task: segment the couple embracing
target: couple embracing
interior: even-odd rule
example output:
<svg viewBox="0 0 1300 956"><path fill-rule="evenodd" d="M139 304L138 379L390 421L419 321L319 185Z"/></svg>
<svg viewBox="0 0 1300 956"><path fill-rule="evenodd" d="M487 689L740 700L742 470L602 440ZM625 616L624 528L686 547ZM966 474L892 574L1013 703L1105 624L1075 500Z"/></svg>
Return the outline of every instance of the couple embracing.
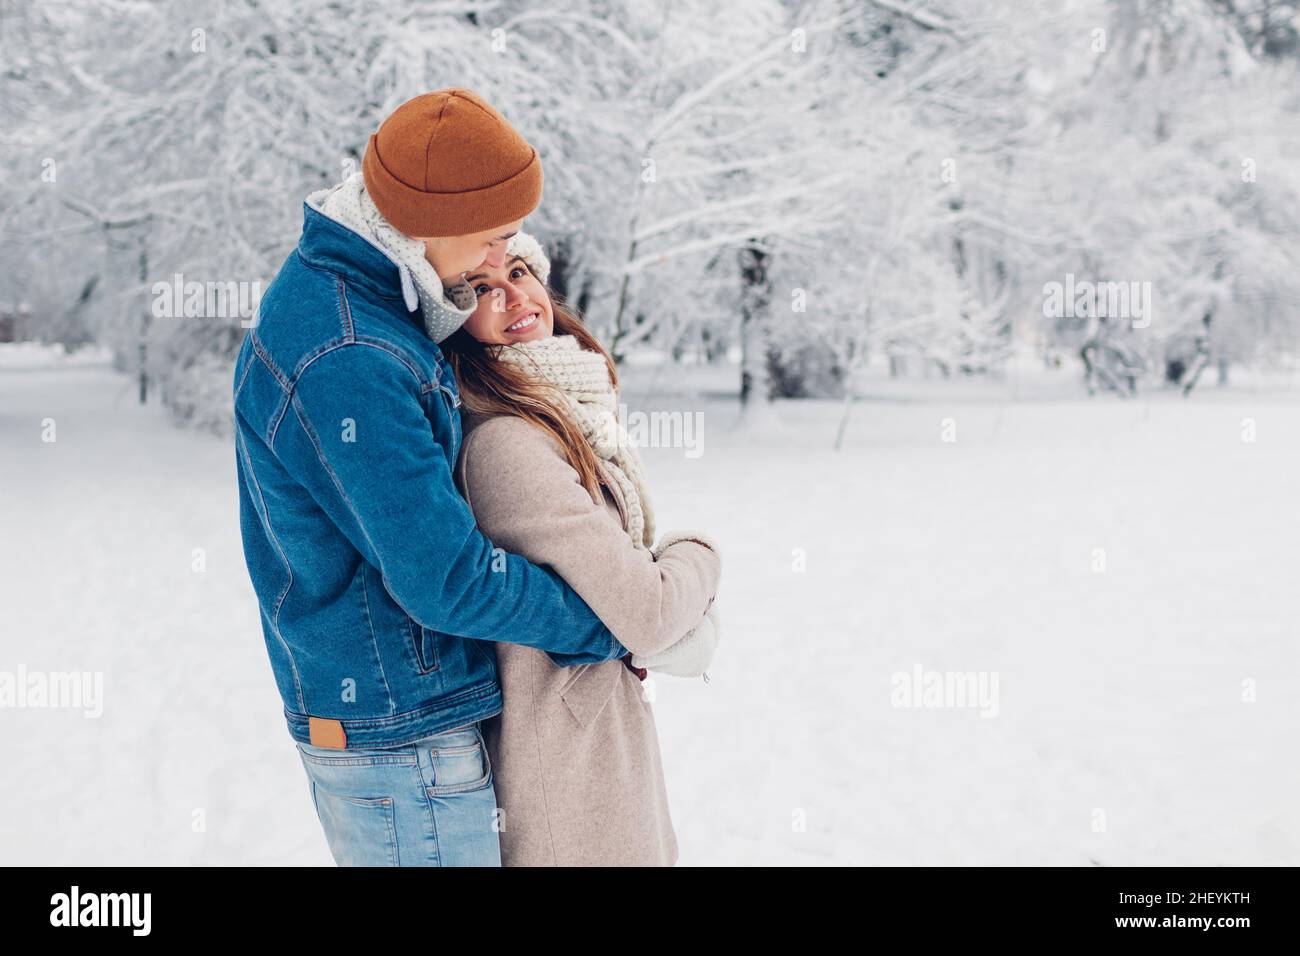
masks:
<svg viewBox="0 0 1300 956"><path fill-rule="evenodd" d="M686 678L704 673L718 641L715 597L721 571L717 545L701 532L657 533L642 463L618 419L618 380L612 360L581 320L550 292L546 250L521 226L542 200L542 170L537 152L481 96L452 88L419 96L396 109L370 138L359 173L306 197L302 236L264 296L233 373L235 437L243 546L272 668L330 851L339 865L672 865L678 859L654 721L643 683L650 671Z"/></svg>

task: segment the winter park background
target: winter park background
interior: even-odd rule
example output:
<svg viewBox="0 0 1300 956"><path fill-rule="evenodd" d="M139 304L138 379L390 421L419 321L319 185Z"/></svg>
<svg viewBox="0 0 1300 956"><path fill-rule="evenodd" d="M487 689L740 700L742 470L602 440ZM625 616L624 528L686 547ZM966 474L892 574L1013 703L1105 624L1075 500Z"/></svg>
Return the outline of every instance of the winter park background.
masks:
<svg viewBox="0 0 1300 956"><path fill-rule="evenodd" d="M392 107L421 91L458 84L483 92L541 151L546 197L528 225L551 249L554 282L619 358L628 413L664 425L643 448L661 527L701 527L723 544L722 644L708 683L657 678L655 710L683 864L1300 864L1300 675L1295 626L1300 524L1300 11L1270 0L957 0L352 3L73 2L0 3L0 683L28 674L102 674L102 696L93 708L0 706L0 863L330 864L301 765L283 722L239 541L229 402L231 362L263 288L297 239L304 195L354 171L367 136ZM976 674L997 692L987 706L900 697L933 675Z"/></svg>

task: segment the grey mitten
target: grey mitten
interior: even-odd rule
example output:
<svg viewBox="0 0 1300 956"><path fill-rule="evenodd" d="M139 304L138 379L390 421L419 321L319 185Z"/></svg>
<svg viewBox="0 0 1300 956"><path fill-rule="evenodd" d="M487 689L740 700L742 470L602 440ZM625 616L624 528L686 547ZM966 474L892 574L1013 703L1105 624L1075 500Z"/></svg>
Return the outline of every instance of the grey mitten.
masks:
<svg viewBox="0 0 1300 956"><path fill-rule="evenodd" d="M711 662L720 638L720 623L715 607L711 604L700 624L670 646L655 654L646 656L633 655L632 666L672 676L693 678L703 675Z"/></svg>
<svg viewBox="0 0 1300 956"><path fill-rule="evenodd" d="M462 272L455 283L444 286L444 294L456 308L463 311L474 307L477 303L477 294L471 284L465 280L466 273Z"/></svg>

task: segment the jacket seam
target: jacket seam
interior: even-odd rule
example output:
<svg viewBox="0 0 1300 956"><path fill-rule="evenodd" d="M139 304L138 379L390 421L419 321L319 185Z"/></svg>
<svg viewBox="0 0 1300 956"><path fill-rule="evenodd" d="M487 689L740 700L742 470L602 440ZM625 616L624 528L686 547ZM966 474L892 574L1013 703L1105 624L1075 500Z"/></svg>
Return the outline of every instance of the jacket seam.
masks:
<svg viewBox="0 0 1300 956"><path fill-rule="evenodd" d="M362 729L382 729L418 719L422 716L445 712L460 704L490 697L495 693L500 693L499 680L478 685L450 697L438 697L435 705L381 717L357 718L338 718L345 728ZM304 712L295 713L284 709L285 716L290 719L307 720L311 715ZM486 719L501 711L497 711L478 719Z"/></svg>
<svg viewBox="0 0 1300 956"><path fill-rule="evenodd" d="M456 410L460 408L462 404L462 400L458 394L442 382L440 371L439 377L434 386L446 396L450 399L451 404L448 410L450 414L456 414Z"/></svg>
<svg viewBox="0 0 1300 956"><path fill-rule="evenodd" d="M329 352L354 344L354 340L345 339L341 341L337 340L327 341L303 355L293 375L291 388L296 388L303 374L312 363Z"/></svg>
<svg viewBox="0 0 1300 956"><path fill-rule="evenodd" d="M342 278L342 273L328 267L314 262L303 255L300 247L295 250L298 259L303 266L317 273L335 278ZM388 301L404 301L404 297L400 294L390 294L383 291L377 286L361 279L353 278L351 281L374 293L378 297ZM394 267L400 268L395 262Z"/></svg>
<svg viewBox="0 0 1300 956"><path fill-rule="evenodd" d="M263 363L281 388L281 398L274 413L269 418L263 438L270 447L274 448L276 434L280 423L287 408L288 396L292 386L289 380L272 360L269 354L254 331L250 331L249 335L254 353L258 359Z"/></svg>
<svg viewBox="0 0 1300 956"><path fill-rule="evenodd" d="M470 450L476 434L477 428L471 430L469 434L463 436L462 440L460 460L458 464L461 471L461 492L464 497L472 515L474 515L474 506L470 488L469 471Z"/></svg>
<svg viewBox="0 0 1300 956"><path fill-rule="evenodd" d="M269 512L266 508L264 497L243 438L237 431L236 436L244 461L246 471L256 492L260 508L259 517L262 521L288 576L288 580L275 603L271 620L272 628L289 661L294 681L296 696L301 708L306 710L300 675L291 649L283 637L279 623L279 619L283 603L290 592L294 583L293 569L271 524Z"/></svg>
<svg viewBox="0 0 1300 956"><path fill-rule="evenodd" d="M375 658L380 670L380 674L386 688L389 688L389 699L390 713L395 712L396 708L396 703L393 699L390 685L387 679L386 672L384 668L376 634L368 596L368 586L365 565L369 563L362 557L362 572L363 599L369 628L375 653Z"/></svg>
<svg viewBox="0 0 1300 956"><path fill-rule="evenodd" d="M335 279L343 335L350 341L355 340L355 328L349 304L347 301L346 286L342 277L336 274Z"/></svg>
<svg viewBox="0 0 1300 956"><path fill-rule="evenodd" d="M243 370L235 387L233 395L234 400L237 400L248 377L250 371L255 362L251 359L246 362Z"/></svg>
<svg viewBox="0 0 1300 956"><path fill-rule="evenodd" d="M403 364L417 381L423 390L426 382L417 365L405 352L387 342L367 336L355 336L351 344L367 346L386 353ZM434 368L434 380L432 384L436 387L440 371L435 363Z"/></svg>
<svg viewBox="0 0 1300 956"><path fill-rule="evenodd" d="M280 402L268 425L267 442L273 449L277 439L279 428L287 412L292 395L291 391L284 391Z"/></svg>
<svg viewBox="0 0 1300 956"><path fill-rule="evenodd" d="M384 341L363 336L355 336L347 341L329 343L311 353L301 362L294 378L295 386L313 362L329 353L342 348L360 346L370 347L386 353L402 364L411 374L423 389L425 382L416 364L411 361L403 351Z"/></svg>
<svg viewBox="0 0 1300 956"><path fill-rule="evenodd" d="M260 360L264 363L283 389L288 389L292 386L289 380L275 364L255 331L250 331L249 334L254 352Z"/></svg>

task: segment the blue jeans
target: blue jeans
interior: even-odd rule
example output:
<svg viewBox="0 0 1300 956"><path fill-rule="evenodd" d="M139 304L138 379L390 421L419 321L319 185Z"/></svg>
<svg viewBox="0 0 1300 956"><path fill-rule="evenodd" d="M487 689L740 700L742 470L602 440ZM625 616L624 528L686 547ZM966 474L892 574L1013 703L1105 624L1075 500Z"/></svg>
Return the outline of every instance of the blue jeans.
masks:
<svg viewBox="0 0 1300 956"><path fill-rule="evenodd" d="M340 866L500 866L499 834L495 826L496 800L489 757L478 722L428 737L398 747L336 750L297 743L310 783L314 804L335 862Z"/></svg>

